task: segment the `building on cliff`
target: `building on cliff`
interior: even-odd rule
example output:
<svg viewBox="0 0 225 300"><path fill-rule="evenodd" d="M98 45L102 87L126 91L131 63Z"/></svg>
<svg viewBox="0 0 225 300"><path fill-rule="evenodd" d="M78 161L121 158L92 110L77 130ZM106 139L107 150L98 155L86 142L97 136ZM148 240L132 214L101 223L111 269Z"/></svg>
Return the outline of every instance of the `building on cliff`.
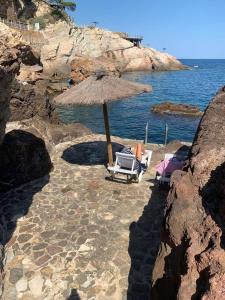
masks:
<svg viewBox="0 0 225 300"><path fill-rule="evenodd" d="M143 41L143 37L142 36L138 36L132 37L133 36L129 36L125 37L125 39L131 42L131 44L132 42L134 46L139 47L140 47L141 42Z"/></svg>

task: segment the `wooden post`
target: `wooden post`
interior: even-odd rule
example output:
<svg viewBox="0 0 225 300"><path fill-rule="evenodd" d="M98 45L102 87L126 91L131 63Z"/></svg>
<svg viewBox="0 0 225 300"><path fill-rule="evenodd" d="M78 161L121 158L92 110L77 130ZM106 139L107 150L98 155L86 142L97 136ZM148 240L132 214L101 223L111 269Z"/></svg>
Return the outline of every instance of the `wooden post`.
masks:
<svg viewBox="0 0 225 300"><path fill-rule="evenodd" d="M113 157L112 146L110 134L109 121L108 116L108 112L106 103L104 103L103 106L103 112L104 118L105 130L107 142L107 146L108 154L109 165L112 166L113 164Z"/></svg>

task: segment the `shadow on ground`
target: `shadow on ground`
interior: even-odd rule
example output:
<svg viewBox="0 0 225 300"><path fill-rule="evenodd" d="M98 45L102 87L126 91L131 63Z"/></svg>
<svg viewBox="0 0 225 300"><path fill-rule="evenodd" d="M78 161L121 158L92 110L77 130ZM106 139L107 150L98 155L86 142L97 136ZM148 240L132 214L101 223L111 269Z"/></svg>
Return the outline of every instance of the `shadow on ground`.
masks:
<svg viewBox="0 0 225 300"><path fill-rule="evenodd" d="M51 161L43 140L28 132L20 130L14 130L6 135L3 143L0 148L0 231L0 265L3 270L3 257L5 246L8 242L8 248L16 242L12 237L17 225L18 220L29 213L29 209L32 203L34 195L40 191L49 181L49 173L52 167ZM24 243L29 240L29 226L22 236Z"/></svg>
<svg viewBox="0 0 225 300"><path fill-rule="evenodd" d="M70 296L67 298L65 299L68 300L81 300L81 299L76 289L72 289L71 292Z"/></svg>
<svg viewBox="0 0 225 300"><path fill-rule="evenodd" d="M164 211L165 203L168 192L168 188L155 186L151 188L152 190L151 198L148 203L144 208L143 212L137 222L130 223L130 237L128 250L131 260L131 265L128 280L127 300L149 300L151 279L153 269L160 243L162 225L163 223Z"/></svg>
<svg viewBox="0 0 225 300"><path fill-rule="evenodd" d="M32 188L29 189L29 192L22 187L22 186L14 190L8 192L4 194L0 194L0 223L3 229L0 238L0 242L4 247L7 242L9 242L12 236L17 224L17 219L21 218L29 213L29 209L33 201L33 196L37 193L42 190L42 189L49 181L49 175L47 175L40 179L31 182L25 185L27 186L32 185ZM26 231L29 232L29 227Z"/></svg>
<svg viewBox="0 0 225 300"><path fill-rule="evenodd" d="M0 147L0 193L6 192L21 185L44 176L50 172L52 168L52 165L50 157L45 145L44 141L40 138L29 132L21 130L13 130L5 135L4 141Z"/></svg>
<svg viewBox="0 0 225 300"><path fill-rule="evenodd" d="M86 166L93 165L106 164L107 162L107 143L103 141L95 141L91 142L86 142L74 145L64 150L62 157L66 162L73 164L86 165ZM113 151L113 153L121 151L124 146L122 144L116 143L112 143Z"/></svg>

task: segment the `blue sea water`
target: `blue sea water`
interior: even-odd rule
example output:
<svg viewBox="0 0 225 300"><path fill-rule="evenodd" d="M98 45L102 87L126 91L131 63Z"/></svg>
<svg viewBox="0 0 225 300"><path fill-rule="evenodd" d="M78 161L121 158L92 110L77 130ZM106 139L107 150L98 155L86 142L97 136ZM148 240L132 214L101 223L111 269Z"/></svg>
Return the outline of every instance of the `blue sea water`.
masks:
<svg viewBox="0 0 225 300"><path fill-rule="evenodd" d="M157 143L162 143L164 139L165 124L167 123L169 127L169 133L168 137L169 141L175 140L192 141L199 123L200 118L169 115L160 115L151 112L151 106L157 103L168 101L175 103L179 103L197 105L201 110L205 109L214 95L225 83L225 60L190 60L181 60L183 64L193 67L192 70L159 72L137 72L127 73L122 76L126 79L152 85L154 91L149 94L143 94L133 98L114 102L108 105L110 120L111 134L126 138L144 140L146 123L149 122L149 127L148 142ZM93 107L67 107L59 109L60 117L65 123L80 122L84 124L96 133L104 133L104 125L101 107L97 106ZM195 69L194 66L199 66Z"/></svg>

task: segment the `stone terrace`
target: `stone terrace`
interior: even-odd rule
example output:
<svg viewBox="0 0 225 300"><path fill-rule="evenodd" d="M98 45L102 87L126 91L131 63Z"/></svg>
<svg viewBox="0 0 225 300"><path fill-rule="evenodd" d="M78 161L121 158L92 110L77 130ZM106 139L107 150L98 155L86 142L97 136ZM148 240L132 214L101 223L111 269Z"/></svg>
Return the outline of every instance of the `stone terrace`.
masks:
<svg viewBox="0 0 225 300"><path fill-rule="evenodd" d="M1 200L1 214L4 218L7 231L5 250L4 282L3 299L7 300L22 299L44 299L48 300L57 299L95 299L99 300L148 299L151 272L158 246L164 205L165 193L154 187L152 181L155 175L154 166L163 157L159 146L151 146L156 150L150 169L145 174L141 183L127 184L106 180L108 174L101 161L102 157L106 157L106 153L102 153L104 137L100 135L92 135L71 142L58 145L52 154L54 169L49 176L23 186L4 195ZM133 144L129 140L125 141L118 138L113 141L122 144Z"/></svg>

